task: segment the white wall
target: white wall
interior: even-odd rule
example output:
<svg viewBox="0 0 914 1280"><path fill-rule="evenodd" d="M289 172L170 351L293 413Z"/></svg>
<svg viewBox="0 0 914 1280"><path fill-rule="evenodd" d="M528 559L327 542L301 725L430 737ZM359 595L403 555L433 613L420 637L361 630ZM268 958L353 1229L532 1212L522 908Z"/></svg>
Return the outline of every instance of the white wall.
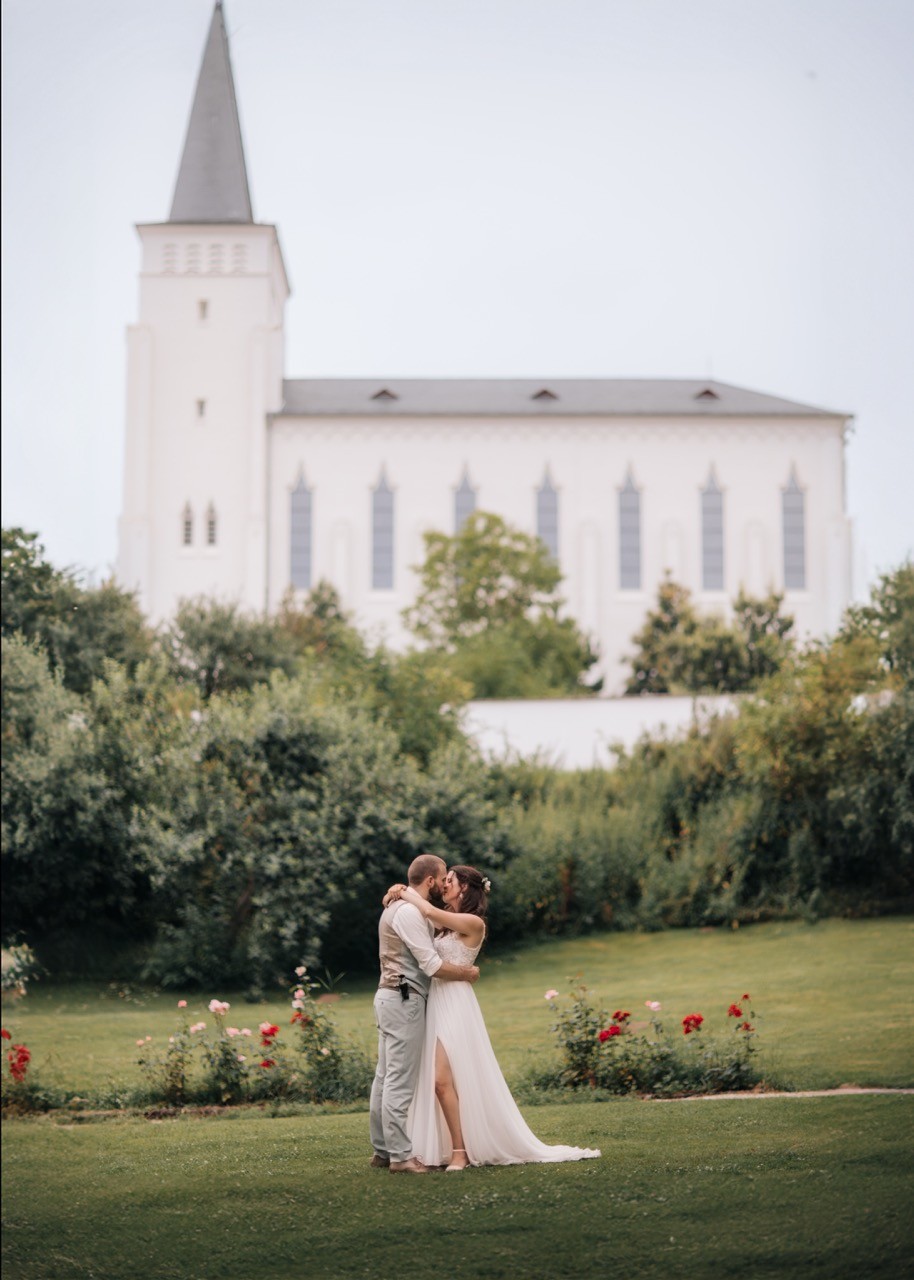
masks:
<svg viewBox="0 0 914 1280"><path fill-rule="evenodd" d="M536 494L547 468L559 494L560 560L569 610L600 644L608 692L620 692L627 672L626 655L666 569L693 591L700 608L725 612L742 583L754 592L783 588L781 493L793 468L806 495L807 589L787 592L786 609L795 615L799 635L821 635L834 625L850 593L850 555L843 495L843 421L839 419L664 420L652 419L394 418L386 414L384 422L360 418L279 418L272 425L270 456L270 601L274 608L289 583L289 493L301 471L313 493L313 582L324 576L334 582L360 625L398 645L406 641L399 614L414 598L418 580L410 567L422 559L422 531L431 528L453 532L453 496L466 467L480 508L495 511L526 531L535 532ZM701 590L700 494L712 466L724 494L725 591ZM371 494L383 467L395 495L395 585L392 591L371 590ZM618 584L618 493L630 468L642 495L642 590L621 591Z"/></svg>
<svg viewBox="0 0 914 1280"><path fill-rule="evenodd" d="M488 758L537 757L560 768L612 767L616 758L613 748L617 743L630 750L642 736L673 738L685 734L693 723L705 724L713 716L726 714L736 708L737 700L729 697L703 697L648 696L616 699L597 698L560 700L482 700L469 702L463 713L463 728Z"/></svg>

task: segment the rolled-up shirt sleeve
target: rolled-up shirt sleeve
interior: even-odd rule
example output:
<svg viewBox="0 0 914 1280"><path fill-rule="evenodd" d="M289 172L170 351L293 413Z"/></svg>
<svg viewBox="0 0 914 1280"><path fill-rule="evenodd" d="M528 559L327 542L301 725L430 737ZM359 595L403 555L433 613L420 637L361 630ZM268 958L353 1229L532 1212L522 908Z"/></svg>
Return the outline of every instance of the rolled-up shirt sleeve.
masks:
<svg viewBox="0 0 914 1280"><path fill-rule="evenodd" d="M391 921L391 926L413 955L422 971L429 977L433 976L444 962L434 949L425 918L419 909L411 903L405 902L394 915Z"/></svg>

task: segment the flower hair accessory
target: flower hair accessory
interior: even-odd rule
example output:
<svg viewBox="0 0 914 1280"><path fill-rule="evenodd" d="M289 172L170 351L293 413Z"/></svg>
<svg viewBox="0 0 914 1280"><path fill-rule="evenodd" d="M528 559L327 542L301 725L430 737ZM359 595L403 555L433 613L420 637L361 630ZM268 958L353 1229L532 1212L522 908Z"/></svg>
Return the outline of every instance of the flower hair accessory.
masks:
<svg viewBox="0 0 914 1280"><path fill-rule="evenodd" d="M487 877L482 877L482 885L484 892L488 895L491 891L491 880Z"/></svg>

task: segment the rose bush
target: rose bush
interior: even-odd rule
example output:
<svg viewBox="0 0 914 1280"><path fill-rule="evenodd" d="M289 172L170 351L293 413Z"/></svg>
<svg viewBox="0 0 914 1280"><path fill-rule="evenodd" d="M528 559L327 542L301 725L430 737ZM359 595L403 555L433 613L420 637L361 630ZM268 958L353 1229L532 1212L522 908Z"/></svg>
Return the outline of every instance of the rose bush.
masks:
<svg viewBox="0 0 914 1280"><path fill-rule="evenodd" d="M633 1023L631 1011L618 1009L610 1015L593 997L583 982L571 990L567 1005L549 1001L557 1017L552 1029L559 1041L560 1068L534 1074L533 1085L539 1089L590 1088L617 1094L637 1093L664 1096L725 1092L750 1088L761 1082L752 1058L756 1051L754 1013L744 1016L751 997L744 995L727 1009L723 1033L710 1038L703 1030L706 1019L697 1011L683 1016L680 1037L670 1037L659 1020L660 1002L648 999L644 1003L652 1015L648 1025Z"/></svg>

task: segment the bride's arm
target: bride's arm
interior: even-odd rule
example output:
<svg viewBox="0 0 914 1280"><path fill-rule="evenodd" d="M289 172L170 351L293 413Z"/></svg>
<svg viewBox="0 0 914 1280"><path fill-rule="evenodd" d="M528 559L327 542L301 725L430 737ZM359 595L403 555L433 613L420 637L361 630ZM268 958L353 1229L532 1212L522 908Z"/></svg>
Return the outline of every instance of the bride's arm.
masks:
<svg viewBox="0 0 914 1280"><path fill-rule="evenodd" d="M457 913L437 908L410 887L406 887L399 896L418 907L424 916L439 928L472 938L474 943L482 938L485 926L480 917L470 913Z"/></svg>

